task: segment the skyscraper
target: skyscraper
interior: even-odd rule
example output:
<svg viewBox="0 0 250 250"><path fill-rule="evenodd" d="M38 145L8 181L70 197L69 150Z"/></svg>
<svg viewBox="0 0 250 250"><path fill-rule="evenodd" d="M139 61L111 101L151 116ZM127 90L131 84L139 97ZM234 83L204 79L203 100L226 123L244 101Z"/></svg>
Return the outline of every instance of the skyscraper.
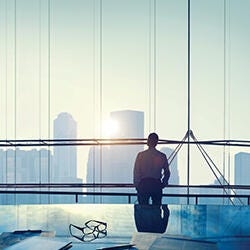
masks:
<svg viewBox="0 0 250 250"><path fill-rule="evenodd" d="M77 150L76 146L58 146L54 148L53 165L51 182L70 183L82 183L82 179L77 178ZM60 113L54 121L54 139L77 139L77 123L73 118L71 114L64 112ZM67 196L62 197L56 196L51 200L55 203L70 203L74 202L74 196L66 197ZM73 191L73 189L63 189L59 191ZM80 189L74 189L74 191L83 191Z"/></svg>
<svg viewBox="0 0 250 250"><path fill-rule="evenodd" d="M119 138L143 138L144 136L144 112L140 111L128 110L123 110L119 111L115 111L110 113L110 118L116 120L118 124L118 128L116 137Z"/></svg>
<svg viewBox="0 0 250 250"><path fill-rule="evenodd" d="M89 155L87 167L87 183L133 183L133 171L134 163L136 156L138 152L143 150L143 145L125 145L121 146L117 145L113 145L115 146L110 146L91 148L89 152ZM120 138L144 138L144 113L140 111L128 110L122 110L120 111L115 111L110 113L110 118L116 121L118 128L116 133L113 137ZM119 199L115 197L109 197L105 198L101 202L124 202L126 198ZM124 191L122 190L114 189L117 191ZM111 191L107 189L106 191Z"/></svg>
<svg viewBox="0 0 250 250"><path fill-rule="evenodd" d="M250 153L240 152L235 155L234 174L234 184L237 185L250 185ZM247 190L236 190L236 193L239 194L249 194ZM242 202L243 200L246 205L247 203L247 201L242 199Z"/></svg>
<svg viewBox="0 0 250 250"><path fill-rule="evenodd" d="M59 146L54 148L54 155L52 175L52 181L56 182L58 181L62 181L71 179L75 179L77 176L77 148L74 146ZM60 113L54 121L54 139L77 139L77 126L76 122L73 118L69 113L64 112Z"/></svg>
<svg viewBox="0 0 250 250"><path fill-rule="evenodd" d="M249 185L250 183L250 153L240 152L235 155L235 175L234 173L235 179L234 184L237 185Z"/></svg>
<svg viewBox="0 0 250 250"><path fill-rule="evenodd" d="M108 182L112 181L120 183L132 183L133 179L133 169L135 158L138 152L143 150L143 145L128 145L124 146L113 146L108 148L106 162L104 162L105 171L103 171L103 181ZM144 113L140 111L128 110L119 111L111 112L110 117L118 123L118 129L116 135L117 138L144 138Z"/></svg>

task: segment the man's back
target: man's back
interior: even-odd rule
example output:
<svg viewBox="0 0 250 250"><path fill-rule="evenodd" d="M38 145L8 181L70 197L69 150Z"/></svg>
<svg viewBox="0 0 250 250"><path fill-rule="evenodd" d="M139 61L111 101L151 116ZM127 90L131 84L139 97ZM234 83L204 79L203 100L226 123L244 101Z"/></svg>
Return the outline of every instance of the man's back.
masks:
<svg viewBox="0 0 250 250"><path fill-rule="evenodd" d="M150 148L146 150L139 153L136 159L135 166L136 172L134 177L139 181L144 178L149 178L147 177L158 179L160 180L162 176L162 170L168 166L167 161L166 155L163 153L154 148Z"/></svg>

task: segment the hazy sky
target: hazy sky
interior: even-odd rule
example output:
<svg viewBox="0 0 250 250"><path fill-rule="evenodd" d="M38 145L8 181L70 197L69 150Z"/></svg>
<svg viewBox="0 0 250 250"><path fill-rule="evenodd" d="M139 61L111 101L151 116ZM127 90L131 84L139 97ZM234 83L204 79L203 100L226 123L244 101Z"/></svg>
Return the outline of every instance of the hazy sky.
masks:
<svg viewBox="0 0 250 250"><path fill-rule="evenodd" d="M145 111L145 135L154 129L154 123L161 138L181 140L187 130L187 0L156 0L154 6L154 0L37 0L16 0L16 26L14 0L0 0L0 107L1 119L0 134L1 138L53 138L53 121L60 112L70 112L78 124L78 138L100 137L101 120L106 119L111 111L128 109ZM250 0L191 0L191 127L198 139L225 139L250 139L250 116L248 115L250 86L249 82L250 54ZM192 170L191 177L193 182L213 182L213 178L204 164L193 150L192 155ZM223 147L214 148L206 147L221 169L223 162ZM79 172L83 175L83 167L89 148L79 148ZM179 157L179 167L185 183L186 155L185 149ZM234 152L248 150L241 148L230 149L230 163L232 170Z"/></svg>

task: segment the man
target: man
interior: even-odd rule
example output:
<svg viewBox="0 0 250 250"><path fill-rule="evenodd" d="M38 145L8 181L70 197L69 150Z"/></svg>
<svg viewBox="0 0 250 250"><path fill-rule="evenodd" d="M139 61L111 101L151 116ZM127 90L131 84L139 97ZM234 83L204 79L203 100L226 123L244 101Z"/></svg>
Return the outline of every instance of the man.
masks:
<svg viewBox="0 0 250 250"><path fill-rule="evenodd" d="M168 185L168 180L170 176L170 173L168 161L166 155L155 148L157 145L159 139L157 133L150 133L147 140L148 149L144 151L138 153L135 163L134 168L134 184L136 188L137 192L138 200L139 204L144 205L149 204L149 200L151 196L153 206L154 205L161 205L162 195L162 189Z"/></svg>

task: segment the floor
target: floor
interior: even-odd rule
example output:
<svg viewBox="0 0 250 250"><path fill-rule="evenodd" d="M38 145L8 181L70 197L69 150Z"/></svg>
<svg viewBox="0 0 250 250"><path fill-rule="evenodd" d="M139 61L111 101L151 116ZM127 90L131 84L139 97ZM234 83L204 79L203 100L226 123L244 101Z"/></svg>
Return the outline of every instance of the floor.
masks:
<svg viewBox="0 0 250 250"><path fill-rule="evenodd" d="M147 249L151 250L172 249L223 249L227 250L240 249L250 249L250 206L184 205L164 205L160 207L146 206L142 206L130 204L61 204L57 205L34 205L0 206L0 219L1 223L0 228L1 235L0 240L0 249L10 249L14 250L19 241L19 247L15 249L22 249L20 243L31 245L37 244L36 250L40 245L48 244L47 250L51 244L65 245L71 242L70 249L104 249L110 247L121 246L115 249L129 249L123 246L132 243L136 246L132 249ZM38 243L42 238L42 244ZM47 243L43 242L45 237ZM16 240L17 236L21 239ZM51 249L60 249L55 247Z"/></svg>

